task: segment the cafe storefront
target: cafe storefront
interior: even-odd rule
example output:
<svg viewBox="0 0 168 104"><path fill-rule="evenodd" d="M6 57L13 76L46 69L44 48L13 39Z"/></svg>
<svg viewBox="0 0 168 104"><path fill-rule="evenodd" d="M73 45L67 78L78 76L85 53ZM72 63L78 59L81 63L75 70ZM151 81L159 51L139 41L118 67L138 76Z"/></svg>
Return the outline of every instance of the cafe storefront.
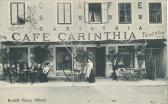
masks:
<svg viewBox="0 0 168 104"><path fill-rule="evenodd" d="M20 3L12 0L4 0L0 1L0 5L2 8L0 11L4 13L0 22L0 37L1 63L8 62L12 64L19 63L27 63L29 66L36 61L35 54L43 54L44 51L47 52L45 62L49 62L51 66L51 70L48 76L53 77L62 76L63 74L60 64L65 63L66 59L71 61L67 63L67 69L72 69L72 62L71 53L74 53L74 57L83 52L87 52L91 55L94 66L95 75L99 77L109 77L113 71L111 61L107 57L111 51L114 51L120 55L120 59L119 64L121 65L121 69L125 68L127 70L139 70L139 61L137 55L137 48L140 46L144 47L145 57L141 63L141 67L147 74L151 74L158 78L165 78L167 66L167 59L166 61L167 53L166 37L167 32L166 9L166 0L157 0L157 2L153 2L152 0L143 1L127 0L113 1L107 0L101 1L103 0L77 0L65 1L57 0L45 1L41 0L37 1L32 1L22 0ZM81 69L80 65L74 68ZM4 12L7 9L9 13ZM11 57L6 58L9 54Z"/></svg>
<svg viewBox="0 0 168 104"><path fill-rule="evenodd" d="M119 53L121 57L120 64L124 66L120 68L127 68L127 70L138 70L138 62L135 49L140 45L140 46L145 44L141 43L135 44L134 43L124 44L84 44L78 43L80 44L75 44L61 45L63 44L55 45L54 43L50 43L51 44L46 49L50 51L50 57L45 62L49 62L51 66L51 70L49 74L49 78L50 77L64 76L63 69L58 65L66 64L65 60L69 60L69 62L67 62L67 70L71 71L72 67L71 55L70 55L69 51L72 52L72 49L76 48L76 52L75 55L82 54L82 52L87 52L92 55L92 59L94 64L94 68L95 74L98 77L110 77L112 72L112 65L111 61L107 58L108 54L112 51L118 52ZM146 45L145 50L145 57L144 61L142 65L142 69L144 69L148 75L149 74L153 73L157 78L164 78L164 77L166 73L166 58L165 60L166 54L166 46L164 43L160 44L161 43L157 44L150 43ZM25 43L15 46L17 45L6 45L7 43L6 42L2 45L6 47L1 49L1 50L5 50L11 54L10 61L12 63L26 63L30 66L32 65L31 64L35 62L34 59L34 54L33 50L38 46L42 47L46 47L49 43L43 43L36 44L32 45L34 43ZM80 63L77 68L81 69ZM151 68L150 64L154 64L151 69L149 68ZM152 63L151 62L152 59Z"/></svg>

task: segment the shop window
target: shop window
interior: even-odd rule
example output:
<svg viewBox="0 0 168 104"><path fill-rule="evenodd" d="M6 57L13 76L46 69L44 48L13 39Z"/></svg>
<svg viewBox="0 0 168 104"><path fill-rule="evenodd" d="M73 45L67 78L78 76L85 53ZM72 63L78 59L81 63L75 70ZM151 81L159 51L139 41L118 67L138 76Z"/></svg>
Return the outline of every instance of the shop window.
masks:
<svg viewBox="0 0 168 104"><path fill-rule="evenodd" d="M119 3L119 23L122 24L131 24L132 20L131 6L131 3Z"/></svg>
<svg viewBox="0 0 168 104"><path fill-rule="evenodd" d="M28 48L26 47L20 47L16 48L10 48L9 53L9 57L10 63L14 64L19 63L23 64L24 63L28 64Z"/></svg>
<svg viewBox="0 0 168 104"><path fill-rule="evenodd" d="M152 23L161 23L162 21L162 16L161 7L161 3L149 3L149 22Z"/></svg>
<svg viewBox="0 0 168 104"><path fill-rule="evenodd" d="M12 25L21 25L25 24L25 3L21 2L13 2L11 3L10 4L10 8L11 22Z"/></svg>
<svg viewBox="0 0 168 104"><path fill-rule="evenodd" d="M94 23L92 24L97 23L107 23L108 22L107 15L108 17L108 12L107 5L109 4L105 3L85 3L84 6L85 11L84 12L85 18L85 22L88 23Z"/></svg>
<svg viewBox="0 0 168 104"><path fill-rule="evenodd" d="M57 23L60 24L71 24L71 3L67 2L62 2L64 3L60 2L57 4Z"/></svg>
<svg viewBox="0 0 168 104"><path fill-rule="evenodd" d="M56 60L57 70L64 70L62 69L66 70L70 70L72 67L71 56L69 52L68 51L68 50L71 51L71 48L69 47L67 47L67 49L64 47L58 47L56 50L57 55L56 56Z"/></svg>
<svg viewBox="0 0 168 104"><path fill-rule="evenodd" d="M134 66L134 60L135 62L134 58L135 60L134 52L135 48L134 50L134 46L120 46L118 47L119 57L120 55L119 65L120 65L127 68L133 68Z"/></svg>

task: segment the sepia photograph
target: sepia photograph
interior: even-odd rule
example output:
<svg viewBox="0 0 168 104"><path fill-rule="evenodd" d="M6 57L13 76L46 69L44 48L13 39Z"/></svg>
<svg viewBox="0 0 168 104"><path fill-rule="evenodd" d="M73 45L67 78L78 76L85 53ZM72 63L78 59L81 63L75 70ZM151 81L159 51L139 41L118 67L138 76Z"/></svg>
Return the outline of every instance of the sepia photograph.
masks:
<svg viewBox="0 0 168 104"><path fill-rule="evenodd" d="M0 104L168 104L168 59L167 55L168 51L167 44L167 0L0 0Z"/></svg>

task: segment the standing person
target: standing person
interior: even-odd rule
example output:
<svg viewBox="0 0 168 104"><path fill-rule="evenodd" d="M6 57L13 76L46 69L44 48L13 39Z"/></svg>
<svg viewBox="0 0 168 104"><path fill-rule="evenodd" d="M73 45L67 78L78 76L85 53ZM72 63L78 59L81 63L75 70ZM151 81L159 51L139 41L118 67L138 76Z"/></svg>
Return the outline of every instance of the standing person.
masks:
<svg viewBox="0 0 168 104"><path fill-rule="evenodd" d="M7 64L5 64L7 63L3 64L3 78L5 81L7 74Z"/></svg>
<svg viewBox="0 0 168 104"><path fill-rule="evenodd" d="M42 68L41 64L38 64L37 67L37 77L36 75L37 81L41 81Z"/></svg>
<svg viewBox="0 0 168 104"><path fill-rule="evenodd" d="M24 82L28 82L29 78L28 80L29 73L29 69L27 64L24 64L23 67L23 80Z"/></svg>
<svg viewBox="0 0 168 104"><path fill-rule="evenodd" d="M21 80L21 70L19 62L18 64L17 62L16 69L15 68L17 75L17 81L20 82Z"/></svg>
<svg viewBox="0 0 168 104"><path fill-rule="evenodd" d="M17 78L17 73L15 69L15 64L12 64L11 67L12 76L14 79L15 82Z"/></svg>
<svg viewBox="0 0 168 104"><path fill-rule="evenodd" d="M32 66L30 68L29 78L31 82L32 85L36 80L36 76L37 72L36 64L32 64Z"/></svg>
<svg viewBox="0 0 168 104"><path fill-rule="evenodd" d="M49 63L45 63L45 67L44 65L43 69L42 73L43 71L42 76L42 82L48 82L48 80L47 76L49 72L50 68L49 70Z"/></svg>
<svg viewBox="0 0 168 104"><path fill-rule="evenodd" d="M119 67L119 62L118 64L119 58L115 58L114 61L113 66L112 64L113 70L113 75L112 76L114 80L117 80L117 76L116 71Z"/></svg>
<svg viewBox="0 0 168 104"><path fill-rule="evenodd" d="M10 64L7 64L7 76L9 79L10 83L12 83L12 73Z"/></svg>
<svg viewBox="0 0 168 104"><path fill-rule="evenodd" d="M84 70L85 73L86 71L86 77L88 82L90 83L94 83L95 81L95 79L93 67L93 63L89 58L87 61L87 64Z"/></svg>

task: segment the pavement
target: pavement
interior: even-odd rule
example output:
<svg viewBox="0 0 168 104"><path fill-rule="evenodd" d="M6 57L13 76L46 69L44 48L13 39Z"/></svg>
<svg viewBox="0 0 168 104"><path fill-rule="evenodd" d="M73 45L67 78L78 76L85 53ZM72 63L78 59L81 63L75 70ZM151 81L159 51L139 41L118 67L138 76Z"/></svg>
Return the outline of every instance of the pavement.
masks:
<svg viewBox="0 0 168 104"><path fill-rule="evenodd" d="M92 83L90 84L87 82L66 82L62 80L49 80L49 82L41 83L33 83L35 84L27 83L14 83L10 84L9 82L0 81L0 104L168 104L168 82L165 80L152 80L130 81L116 81L109 79L101 79L97 78L96 83Z"/></svg>
<svg viewBox="0 0 168 104"><path fill-rule="evenodd" d="M39 83L41 82L36 82L32 84L30 82L26 83L21 83L15 82L11 84L11 83L3 81L0 81L0 87L48 87L53 86L57 87L64 86L168 86L168 80L163 80L165 79L159 80L148 80L132 81L128 81L118 80L118 81L106 78L107 79L103 78L104 79L100 78L97 78L95 83L89 83L84 81L78 82L66 81L66 82L63 80L50 80L47 82Z"/></svg>

